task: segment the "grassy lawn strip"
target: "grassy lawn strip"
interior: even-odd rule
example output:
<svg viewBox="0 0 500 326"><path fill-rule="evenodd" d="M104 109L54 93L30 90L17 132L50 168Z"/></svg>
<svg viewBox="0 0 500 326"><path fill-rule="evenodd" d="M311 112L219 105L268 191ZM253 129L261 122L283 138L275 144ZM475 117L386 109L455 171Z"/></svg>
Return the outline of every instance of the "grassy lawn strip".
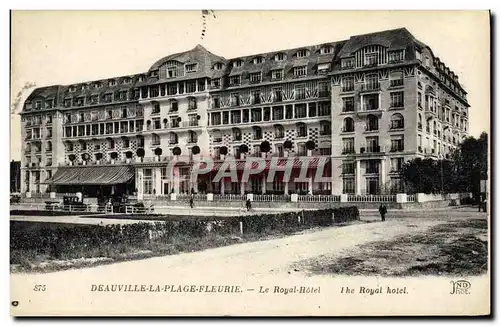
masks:
<svg viewBox="0 0 500 326"><path fill-rule="evenodd" d="M487 219L470 219L461 221L437 225L424 232L420 232L416 234L397 237L389 241L377 241L360 246L356 253L338 258L320 257L301 263L305 270L313 274L358 275L402 276L437 275L479 275L487 271L488 252L487 247Z"/></svg>

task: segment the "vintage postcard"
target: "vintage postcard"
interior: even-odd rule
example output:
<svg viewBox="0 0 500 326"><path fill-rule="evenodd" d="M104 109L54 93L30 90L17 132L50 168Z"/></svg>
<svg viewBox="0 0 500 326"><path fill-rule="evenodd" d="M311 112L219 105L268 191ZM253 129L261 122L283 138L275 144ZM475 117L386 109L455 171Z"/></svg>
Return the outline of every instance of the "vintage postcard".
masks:
<svg viewBox="0 0 500 326"><path fill-rule="evenodd" d="M11 19L10 308L12 316L482 316L490 314L490 194L489 187L490 127L490 12L484 11L226 11L209 9L185 11L11 11Z"/></svg>

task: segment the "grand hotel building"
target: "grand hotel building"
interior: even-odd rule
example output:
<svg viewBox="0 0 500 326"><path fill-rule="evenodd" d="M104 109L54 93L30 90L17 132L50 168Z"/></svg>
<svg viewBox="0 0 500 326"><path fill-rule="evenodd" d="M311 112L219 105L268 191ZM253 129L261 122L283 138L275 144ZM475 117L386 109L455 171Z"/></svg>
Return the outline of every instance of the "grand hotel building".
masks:
<svg viewBox="0 0 500 326"><path fill-rule="evenodd" d="M199 45L186 52L169 55L155 62L147 72L63 86L59 85L39 88L30 93L21 113L22 129L22 192L37 193L50 191L65 192L82 191L88 196L122 193L164 194L197 191L219 193L253 193L376 194L404 192L399 172L404 162L416 157L445 158L468 133L468 105L465 91L454 72L425 45L403 28L351 37L347 40L228 59L214 54ZM266 182L266 170L246 183L211 182L210 175L191 184L188 179L192 164L178 164L171 174L166 169L168 162L179 155L191 157L201 155L220 160L229 155L239 159L245 156L262 156L269 161L274 155L292 159L298 156L312 156L310 166L314 171L314 157L323 156L329 160L324 175L331 177L331 182L320 184L284 182L278 177L271 183Z"/></svg>

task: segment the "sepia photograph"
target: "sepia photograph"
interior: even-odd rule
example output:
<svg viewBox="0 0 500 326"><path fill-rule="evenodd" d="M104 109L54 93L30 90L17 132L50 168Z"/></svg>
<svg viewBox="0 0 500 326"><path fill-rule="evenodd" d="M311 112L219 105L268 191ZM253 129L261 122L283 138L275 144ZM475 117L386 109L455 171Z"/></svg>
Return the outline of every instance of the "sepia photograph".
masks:
<svg viewBox="0 0 500 326"><path fill-rule="evenodd" d="M11 10L10 15L10 312L12 316L488 316L491 312L490 267L490 11L237 11L208 9L175 11L45 11Z"/></svg>

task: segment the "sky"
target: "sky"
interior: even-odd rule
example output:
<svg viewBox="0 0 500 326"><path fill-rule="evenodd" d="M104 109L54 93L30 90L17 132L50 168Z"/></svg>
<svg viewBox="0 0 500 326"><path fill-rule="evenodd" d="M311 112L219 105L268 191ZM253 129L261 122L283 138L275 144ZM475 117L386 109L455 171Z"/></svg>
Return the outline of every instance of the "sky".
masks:
<svg viewBox="0 0 500 326"><path fill-rule="evenodd" d="M205 37L201 40L202 20L200 10L192 11L13 11L11 23L11 96L13 100L26 83L34 83L39 87L60 84L69 84L144 72L157 60L170 54L190 50L200 43L215 54L228 58L347 39L351 36L396 28L405 27L418 39L430 46L434 53L457 74L468 94L471 136L478 136L483 131L489 131L490 119L490 52L489 17L487 11L248 11L215 11L216 17L207 16ZM11 115L10 124L11 147L10 152L11 159L20 160L20 120L18 115ZM29 91L23 94L23 99L29 95Z"/></svg>

